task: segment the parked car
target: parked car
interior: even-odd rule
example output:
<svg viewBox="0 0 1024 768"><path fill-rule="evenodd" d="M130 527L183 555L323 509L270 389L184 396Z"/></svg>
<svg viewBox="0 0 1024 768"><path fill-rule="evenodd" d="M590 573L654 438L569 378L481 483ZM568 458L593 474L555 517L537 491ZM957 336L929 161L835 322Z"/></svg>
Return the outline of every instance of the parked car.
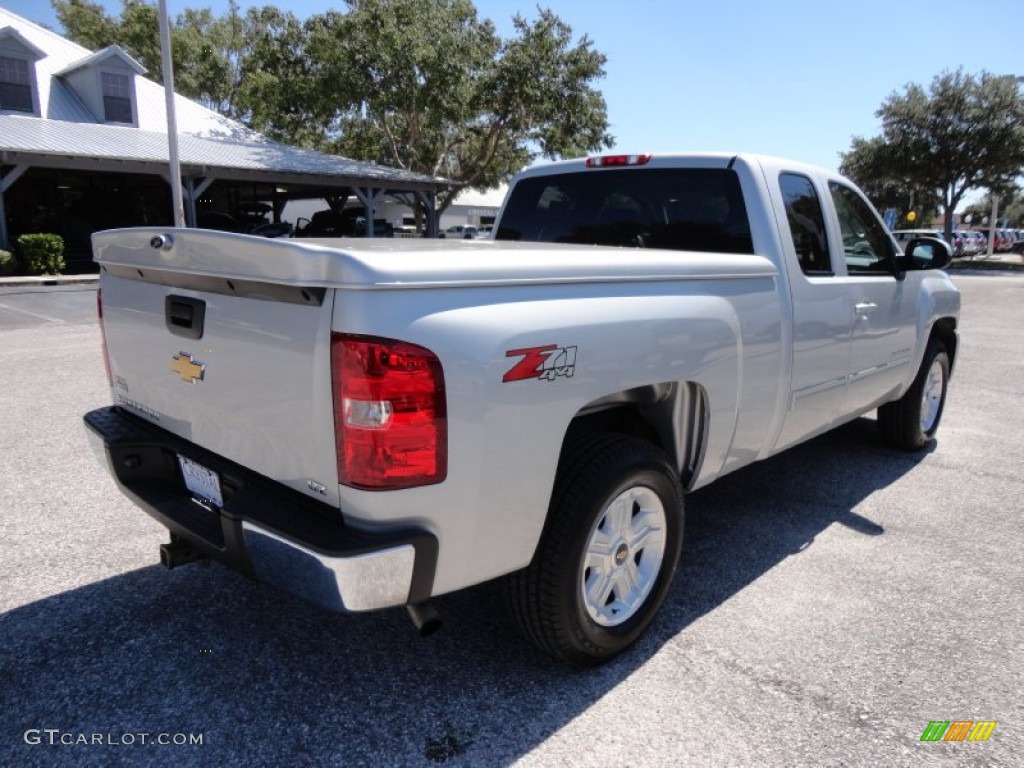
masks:
<svg viewBox="0 0 1024 768"><path fill-rule="evenodd" d="M992 240L992 249L993 253L1000 253L1008 250L1013 241L1005 230L1001 229L992 229L983 231L986 236Z"/></svg>
<svg viewBox="0 0 1024 768"><path fill-rule="evenodd" d="M901 247L905 247L907 243L914 239L927 237L945 240L942 230L934 228L921 228L917 229L911 229L895 230L891 233ZM960 255L954 248L953 251L954 256Z"/></svg>
<svg viewBox="0 0 1024 768"><path fill-rule="evenodd" d="M329 209L325 209L313 213L310 219L301 218L297 220L293 236L297 238L310 237L340 237L346 235L342 230L344 223L339 213Z"/></svg>
<svg viewBox="0 0 1024 768"><path fill-rule="evenodd" d="M424 236L424 229L418 229L414 224L403 224L394 227L394 236L397 237L411 238Z"/></svg>
<svg viewBox="0 0 1024 768"><path fill-rule="evenodd" d="M268 217L273 213L273 207L269 204L257 202L245 202L238 205L233 214L238 223L240 232L253 234L255 229L274 223Z"/></svg>
<svg viewBox="0 0 1024 768"><path fill-rule="evenodd" d="M257 226L251 229L248 234L267 238L290 237L294 229L292 223L285 221L278 222L268 222Z"/></svg>
<svg viewBox="0 0 1024 768"><path fill-rule="evenodd" d="M366 218L362 208L349 208L339 212L328 209L315 212L309 221L301 217L297 222L293 236L301 238L310 237L366 237ZM394 236L394 228L390 223L382 219L373 219L373 237L378 238L389 238Z"/></svg>
<svg viewBox="0 0 1024 768"><path fill-rule="evenodd" d="M197 224L198 228L212 230L231 232L240 232L244 231L237 219L227 213L218 211L204 211L197 214Z"/></svg>
<svg viewBox="0 0 1024 768"><path fill-rule="evenodd" d="M963 233L969 240L968 255L977 255L983 253L987 247L987 242L984 237L980 232L973 230L969 230Z"/></svg>
<svg viewBox="0 0 1024 768"><path fill-rule="evenodd" d="M449 227L438 235L442 238L453 239L473 239L477 236L478 228L473 225L455 225Z"/></svg>
<svg viewBox="0 0 1024 768"><path fill-rule="evenodd" d="M998 252L1008 252L1011 248L1015 238L1010 232L1009 230L1001 229L996 231L999 233Z"/></svg>

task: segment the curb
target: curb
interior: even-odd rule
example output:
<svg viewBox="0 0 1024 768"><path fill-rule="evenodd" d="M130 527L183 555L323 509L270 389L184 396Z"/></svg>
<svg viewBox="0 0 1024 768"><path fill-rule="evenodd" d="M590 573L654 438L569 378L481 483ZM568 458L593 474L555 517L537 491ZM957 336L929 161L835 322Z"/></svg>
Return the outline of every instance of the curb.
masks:
<svg viewBox="0 0 1024 768"><path fill-rule="evenodd" d="M1021 274L1024 270L1024 262L1016 260L1000 259L969 260L961 259L954 262L947 270L950 274L961 273L991 273L995 274L1002 273Z"/></svg>
<svg viewBox="0 0 1024 768"><path fill-rule="evenodd" d="M99 281L98 273L88 275L52 275L30 276L0 277L0 287L31 286L41 286L74 285L79 284L90 285Z"/></svg>

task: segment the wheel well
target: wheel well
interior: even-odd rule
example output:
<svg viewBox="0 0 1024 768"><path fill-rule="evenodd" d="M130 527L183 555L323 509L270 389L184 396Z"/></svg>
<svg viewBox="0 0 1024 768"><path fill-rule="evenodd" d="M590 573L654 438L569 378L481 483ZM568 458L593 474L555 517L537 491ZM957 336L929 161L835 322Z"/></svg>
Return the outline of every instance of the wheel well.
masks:
<svg viewBox="0 0 1024 768"><path fill-rule="evenodd" d="M571 423L565 439L566 444L573 442L588 434L600 432L619 434L634 437L652 443L667 453L671 447L664 443L663 436L650 420L650 415L644 413L639 405L627 404L608 408L600 411L578 415Z"/></svg>
<svg viewBox="0 0 1024 768"><path fill-rule="evenodd" d="M590 434L599 433L612 433L636 438L652 444L664 452L679 470L683 486L688 487L696 475L703 453L706 423L706 398L698 385L691 383L665 383L636 388L601 398L580 410L570 424L563 442L563 459L565 448Z"/></svg>
<svg viewBox="0 0 1024 768"><path fill-rule="evenodd" d="M950 372L952 372L957 352L958 338L956 332L957 323L955 318L940 318L933 326L931 331L930 338L940 340L946 349L949 358L950 368Z"/></svg>

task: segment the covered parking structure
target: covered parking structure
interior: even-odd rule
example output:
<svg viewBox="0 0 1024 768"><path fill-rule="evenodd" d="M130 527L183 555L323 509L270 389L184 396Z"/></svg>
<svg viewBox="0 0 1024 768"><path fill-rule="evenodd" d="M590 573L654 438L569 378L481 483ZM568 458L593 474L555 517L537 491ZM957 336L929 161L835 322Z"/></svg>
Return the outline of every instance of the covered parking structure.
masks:
<svg viewBox="0 0 1024 768"><path fill-rule="evenodd" d="M144 225L167 226L173 224L167 134L125 126L47 120L13 115L0 115L0 247L8 247L18 235L28 232L52 232L63 236L70 269L87 268L89 261L89 235L94 231L116 227ZM289 200L323 199L330 210L339 213L348 206L359 206L366 222L374 221L378 203L385 195L422 211L426 236L437 235L436 194L452 184L447 180L288 146L267 140L246 131L235 135L201 136L185 134L178 136L186 225L249 231L261 224L282 224L281 213ZM365 236L374 237L374 227L365 227ZM263 229L280 233L288 227Z"/></svg>
<svg viewBox="0 0 1024 768"><path fill-rule="evenodd" d="M91 270L90 235L97 230L137 225L170 226L174 220L169 165L167 94L162 86L144 77L145 69L117 44L93 52L0 7L0 248L8 249L21 233L53 233L63 236L69 271ZM280 219L289 200L323 199L328 209L325 220L347 226L314 234L362 234L372 237L378 204L387 196L419 211L425 234L437 233L435 196L452 183L444 179L329 155L276 142L194 101L173 94L186 224L248 232L262 226L264 235L286 232ZM357 218L362 217L362 232L354 231Z"/></svg>

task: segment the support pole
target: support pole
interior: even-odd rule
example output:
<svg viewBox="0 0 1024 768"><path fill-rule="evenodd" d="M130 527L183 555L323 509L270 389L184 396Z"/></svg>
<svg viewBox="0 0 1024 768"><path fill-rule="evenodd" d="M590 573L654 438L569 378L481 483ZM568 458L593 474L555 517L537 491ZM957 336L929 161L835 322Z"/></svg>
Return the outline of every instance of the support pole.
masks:
<svg viewBox="0 0 1024 768"><path fill-rule="evenodd" d="M185 193L187 201L186 220L187 225L194 228L197 227L197 216L196 201L197 195L193 178L189 177L186 184L187 190Z"/></svg>
<svg viewBox="0 0 1024 768"><path fill-rule="evenodd" d="M4 197L6 193L10 188L28 169L28 165L17 165L0 178L0 249L11 250L9 239L5 201Z"/></svg>
<svg viewBox="0 0 1024 768"><path fill-rule="evenodd" d="M4 199L4 193L0 190L0 250L13 250L8 243L8 231L6 217L6 209Z"/></svg>
<svg viewBox="0 0 1024 768"><path fill-rule="evenodd" d="M365 237L372 238L375 236L374 229L374 219L376 215L376 201L384 190L375 190L371 188L353 188L358 199L363 203L367 220Z"/></svg>
<svg viewBox="0 0 1024 768"><path fill-rule="evenodd" d="M175 109L175 101L171 45L166 0L159 0L158 8L163 80L165 96L167 123L170 176L174 221L174 226L182 229L185 225L185 218L182 189Z"/></svg>

